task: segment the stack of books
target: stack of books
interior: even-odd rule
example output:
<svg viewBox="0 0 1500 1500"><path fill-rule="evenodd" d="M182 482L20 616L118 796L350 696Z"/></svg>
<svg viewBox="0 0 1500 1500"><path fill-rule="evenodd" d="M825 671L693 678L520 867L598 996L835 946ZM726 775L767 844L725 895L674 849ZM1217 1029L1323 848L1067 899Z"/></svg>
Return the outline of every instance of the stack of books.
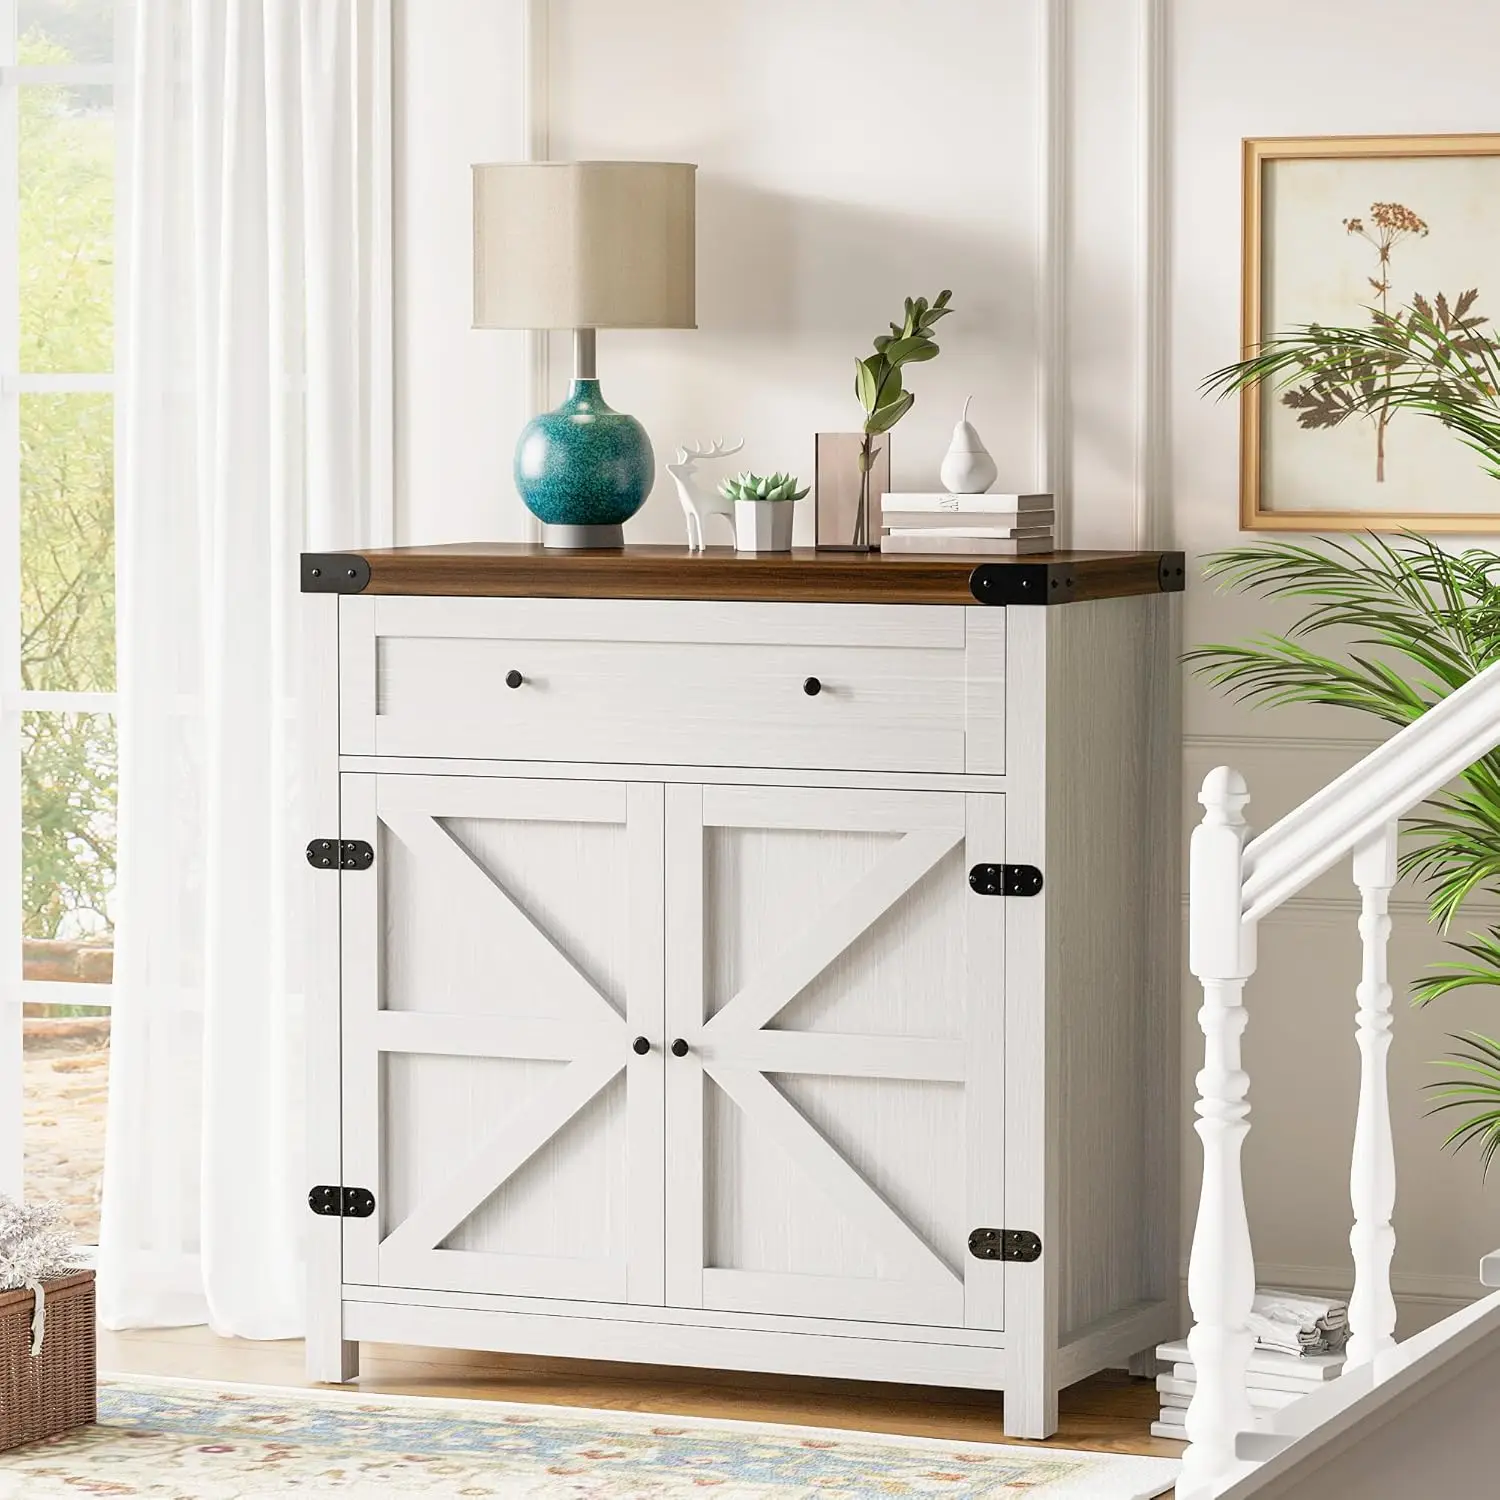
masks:
<svg viewBox="0 0 1500 1500"><path fill-rule="evenodd" d="M889 493L882 496L882 553L967 553L1017 555L1051 552L1054 547L1054 503L1052 494L1011 494Z"/></svg>
<svg viewBox="0 0 1500 1500"><path fill-rule="evenodd" d="M1338 1375L1342 1371L1345 1356L1342 1352L1293 1354L1257 1348L1251 1354L1247 1380L1250 1402L1258 1425L1279 1411ZM1188 1441L1184 1425L1187 1407L1197 1386L1194 1368L1186 1340L1159 1345L1156 1354L1166 1368L1156 1379L1161 1402L1160 1419L1151 1425L1152 1435L1179 1441Z"/></svg>

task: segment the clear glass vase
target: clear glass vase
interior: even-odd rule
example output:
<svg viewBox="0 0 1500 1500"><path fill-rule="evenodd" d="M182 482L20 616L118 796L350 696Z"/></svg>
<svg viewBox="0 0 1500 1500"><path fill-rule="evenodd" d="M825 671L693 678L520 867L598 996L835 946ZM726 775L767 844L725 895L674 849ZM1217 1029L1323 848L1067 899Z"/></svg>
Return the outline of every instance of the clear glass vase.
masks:
<svg viewBox="0 0 1500 1500"><path fill-rule="evenodd" d="M863 433L818 433L816 437L816 545L822 550L879 551L881 534L881 497L890 489L890 440L887 434L868 440ZM869 464L864 463L867 440L869 444Z"/></svg>

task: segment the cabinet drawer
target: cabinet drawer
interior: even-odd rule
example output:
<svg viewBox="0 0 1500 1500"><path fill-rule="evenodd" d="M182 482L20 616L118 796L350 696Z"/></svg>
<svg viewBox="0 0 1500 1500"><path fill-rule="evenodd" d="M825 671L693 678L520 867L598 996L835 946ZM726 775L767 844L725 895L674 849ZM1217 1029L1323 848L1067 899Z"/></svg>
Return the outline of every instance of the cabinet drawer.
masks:
<svg viewBox="0 0 1500 1500"><path fill-rule="evenodd" d="M1004 702L998 664L977 672L966 648L966 610L957 607L707 604L676 602L353 598L341 602L341 745L345 753L455 758L962 773L973 767L966 745L973 731L997 738ZM993 744L981 769L997 769Z"/></svg>

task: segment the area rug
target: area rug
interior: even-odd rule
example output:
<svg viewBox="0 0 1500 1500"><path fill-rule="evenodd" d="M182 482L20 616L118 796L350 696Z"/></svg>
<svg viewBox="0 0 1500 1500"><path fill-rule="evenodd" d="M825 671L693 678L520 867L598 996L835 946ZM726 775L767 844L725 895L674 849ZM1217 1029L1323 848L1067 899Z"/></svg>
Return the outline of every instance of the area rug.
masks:
<svg viewBox="0 0 1500 1500"><path fill-rule="evenodd" d="M1175 1461L1069 1450L948 1442L808 1428L478 1401L454 1401L114 1377L100 1385L100 1425L0 1456L0 1497L147 1497L151 1500L239 1500L243 1497L423 1497L440 1500L684 1500L710 1493L733 1500L872 1500L876 1497L952 1497L957 1500L1035 1497L1039 1500L1145 1500L1170 1488L1179 1467Z"/></svg>

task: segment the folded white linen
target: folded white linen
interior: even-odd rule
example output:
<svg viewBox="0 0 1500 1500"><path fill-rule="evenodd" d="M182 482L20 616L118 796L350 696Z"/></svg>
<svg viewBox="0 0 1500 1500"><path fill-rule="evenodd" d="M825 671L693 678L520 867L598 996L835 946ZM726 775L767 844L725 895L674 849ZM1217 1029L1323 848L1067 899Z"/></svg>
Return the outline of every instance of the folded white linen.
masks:
<svg viewBox="0 0 1500 1500"><path fill-rule="evenodd" d="M1256 1339L1256 1347L1294 1355L1334 1353L1342 1349L1348 1340L1347 1302L1339 1299L1274 1289L1261 1289L1255 1295L1248 1324Z"/></svg>

